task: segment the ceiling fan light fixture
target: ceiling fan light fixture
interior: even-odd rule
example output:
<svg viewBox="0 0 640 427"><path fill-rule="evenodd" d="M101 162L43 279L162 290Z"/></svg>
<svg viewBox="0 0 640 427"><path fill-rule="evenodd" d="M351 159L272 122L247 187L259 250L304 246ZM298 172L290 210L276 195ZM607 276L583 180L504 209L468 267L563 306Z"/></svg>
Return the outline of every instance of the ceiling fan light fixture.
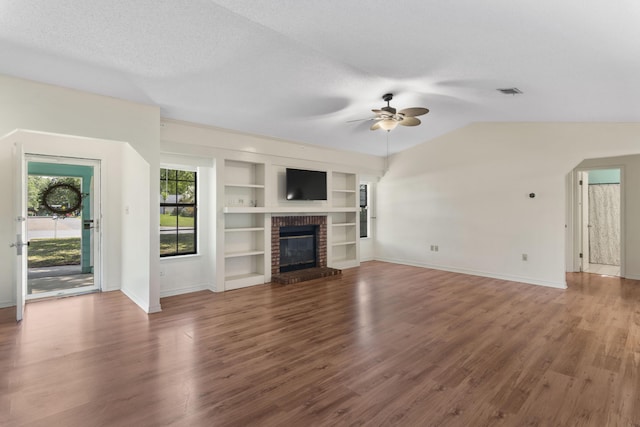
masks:
<svg viewBox="0 0 640 427"><path fill-rule="evenodd" d="M399 122L392 119L384 119L379 122L379 127L383 129L383 130L390 131L396 128Z"/></svg>
<svg viewBox="0 0 640 427"><path fill-rule="evenodd" d="M399 125L406 126L417 126L422 122L415 117L429 113L429 109L421 107L406 108L399 111L389 105L389 103L393 97L392 93L388 93L383 96L383 100L388 104L380 109L372 109L372 111L376 116L367 120L375 120L375 122L369 129L373 131L380 129L386 130L388 132L394 129Z"/></svg>

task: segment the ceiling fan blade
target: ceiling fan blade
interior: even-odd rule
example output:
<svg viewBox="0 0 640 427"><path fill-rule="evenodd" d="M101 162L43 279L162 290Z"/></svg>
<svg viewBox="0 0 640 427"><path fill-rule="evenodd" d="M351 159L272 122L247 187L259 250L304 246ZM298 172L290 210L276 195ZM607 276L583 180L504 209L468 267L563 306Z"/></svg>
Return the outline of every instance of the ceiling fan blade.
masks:
<svg viewBox="0 0 640 427"><path fill-rule="evenodd" d="M398 122L399 125L408 126L416 126L420 124L422 124L421 123L420 119L413 117L405 117L404 119Z"/></svg>
<svg viewBox="0 0 640 427"><path fill-rule="evenodd" d="M358 119L346 121L346 123L348 123L364 121L376 120L378 118L376 117L369 117L371 118Z"/></svg>
<svg viewBox="0 0 640 427"><path fill-rule="evenodd" d="M380 124L381 122L379 121L375 123L370 127L370 131L371 129L372 131L380 129Z"/></svg>
<svg viewBox="0 0 640 427"><path fill-rule="evenodd" d="M408 117L414 117L423 115L428 113L430 111L426 108L418 107L415 107L411 108L407 108L400 111L399 114L402 114Z"/></svg>

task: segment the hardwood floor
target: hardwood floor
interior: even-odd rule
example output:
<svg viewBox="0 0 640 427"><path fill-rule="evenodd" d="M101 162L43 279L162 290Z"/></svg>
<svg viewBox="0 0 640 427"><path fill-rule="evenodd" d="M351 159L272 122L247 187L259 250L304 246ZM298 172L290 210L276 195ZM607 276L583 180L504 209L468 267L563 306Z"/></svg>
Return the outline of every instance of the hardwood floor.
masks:
<svg viewBox="0 0 640 427"><path fill-rule="evenodd" d="M595 274L613 276L620 276L620 266L618 265L590 264L587 264L587 268L583 271Z"/></svg>
<svg viewBox="0 0 640 427"><path fill-rule="evenodd" d="M369 262L356 269L343 270L343 278L287 285L266 285L219 294L201 292L162 299L163 312L147 316L118 291L28 304L25 320L17 326L13 321L14 309L0 309L0 425L15 426L250 426L381 425L426 426L613 426L640 425L640 282L580 273L568 275L568 291L379 262Z"/></svg>

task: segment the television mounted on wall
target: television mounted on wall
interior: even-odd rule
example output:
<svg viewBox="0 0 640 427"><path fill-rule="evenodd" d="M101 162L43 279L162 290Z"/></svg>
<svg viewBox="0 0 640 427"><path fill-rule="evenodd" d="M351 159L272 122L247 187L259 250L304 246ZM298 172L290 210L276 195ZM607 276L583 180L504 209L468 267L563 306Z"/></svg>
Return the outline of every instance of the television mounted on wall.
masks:
<svg viewBox="0 0 640 427"><path fill-rule="evenodd" d="M327 200L327 177L325 171L318 171L286 168L286 200Z"/></svg>

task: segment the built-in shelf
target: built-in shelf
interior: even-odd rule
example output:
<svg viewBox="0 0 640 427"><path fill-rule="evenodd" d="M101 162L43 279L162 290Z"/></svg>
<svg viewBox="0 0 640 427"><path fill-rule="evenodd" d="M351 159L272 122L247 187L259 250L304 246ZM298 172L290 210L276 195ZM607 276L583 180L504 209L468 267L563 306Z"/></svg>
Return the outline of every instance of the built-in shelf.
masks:
<svg viewBox="0 0 640 427"><path fill-rule="evenodd" d="M223 239L224 265L221 269L224 280L224 289L229 290L264 283L265 279L265 245L265 217L266 167L265 163L233 160L227 159L224 163L223 179L224 193L224 235Z"/></svg>
<svg viewBox="0 0 640 427"><path fill-rule="evenodd" d="M334 172L332 174L332 208L356 208L357 190L356 175L352 173Z"/></svg>
<svg viewBox="0 0 640 427"><path fill-rule="evenodd" d="M265 251L261 250L254 250L252 251L247 251L233 252L225 253L225 258L231 258L242 257L258 255L263 255Z"/></svg>
<svg viewBox="0 0 640 427"><path fill-rule="evenodd" d="M265 188L265 186L260 184L249 184L231 183L224 183L225 187L230 187L249 188Z"/></svg>
<svg viewBox="0 0 640 427"><path fill-rule="evenodd" d="M338 268L346 268L358 265L358 246L356 242L334 242L331 247L332 254L331 261L333 267Z"/></svg>
<svg viewBox="0 0 640 427"><path fill-rule="evenodd" d="M332 183L333 181L332 190L335 191L344 191L355 192L357 183L356 182L356 175L352 173L349 173L334 171L332 175Z"/></svg>
<svg viewBox="0 0 640 427"><path fill-rule="evenodd" d="M225 206L246 208L255 207L265 207L265 165L262 163L258 163L230 160L224 161L224 184Z"/></svg>
<svg viewBox="0 0 640 427"><path fill-rule="evenodd" d="M343 242L335 242L331 245L334 246L341 246L350 245L354 245L358 242L352 241L345 241Z"/></svg>
<svg viewBox="0 0 640 427"><path fill-rule="evenodd" d="M235 206L231 207L224 207L223 210L224 213L265 213L266 211L264 207L248 207Z"/></svg>
<svg viewBox="0 0 640 427"><path fill-rule="evenodd" d="M225 280L228 281L240 280L250 278L256 277L263 276L262 274L252 273L248 273L250 274L243 274L225 277Z"/></svg>
<svg viewBox="0 0 640 427"><path fill-rule="evenodd" d="M265 278L264 274L256 273L249 273L247 274L241 274L229 276L225 277L225 290L232 290L264 283L265 282Z"/></svg>
<svg viewBox="0 0 640 427"><path fill-rule="evenodd" d="M223 290L237 289L264 283L270 279L271 259L271 238L270 215L324 215L328 216L327 245L327 265L339 268L356 267L359 263L359 190L357 173L328 171L328 199L324 201L284 201L284 166L276 166L268 163L225 159L223 163L221 189L223 193L218 201L222 207L223 228L218 240L219 260L217 279L224 284Z"/></svg>
<svg viewBox="0 0 640 427"><path fill-rule="evenodd" d="M333 261L334 265L338 267L342 266L344 264L351 263L355 261L353 257L352 256L342 255L344 256L336 257L334 255Z"/></svg>
<svg viewBox="0 0 640 427"><path fill-rule="evenodd" d="M330 246L331 250L330 262L332 267L339 268L346 268L358 265L358 215L359 207L356 206L357 198L357 193L356 178L355 174L341 173L334 172L333 175L333 202L334 206L343 206L341 211L340 208L330 214L332 221Z"/></svg>
<svg viewBox="0 0 640 427"><path fill-rule="evenodd" d="M333 208L329 211L332 212L358 212L359 208L357 207L343 207L341 208Z"/></svg>
<svg viewBox="0 0 640 427"><path fill-rule="evenodd" d="M225 233L242 232L264 231L264 227L252 227L250 228L228 228L224 229Z"/></svg>

